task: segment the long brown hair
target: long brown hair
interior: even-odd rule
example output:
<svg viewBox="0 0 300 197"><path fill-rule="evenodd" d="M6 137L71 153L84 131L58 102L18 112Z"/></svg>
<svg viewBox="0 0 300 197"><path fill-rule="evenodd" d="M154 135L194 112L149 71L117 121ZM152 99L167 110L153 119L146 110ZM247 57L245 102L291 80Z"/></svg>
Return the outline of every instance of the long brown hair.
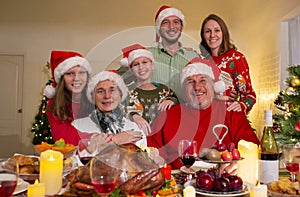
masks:
<svg viewBox="0 0 300 197"><path fill-rule="evenodd" d="M204 36L204 27L206 23L210 20L213 20L217 22L220 26L222 33L222 42L218 52L218 55L221 55L231 49L236 49L236 47L231 41L229 31L223 19L222 19L218 16L214 14L210 14L210 15L206 17L202 23L201 28L200 34L201 38L200 46L200 50L205 57L208 55L212 55L211 50L207 44L205 39ZM210 54L207 54L208 53Z"/></svg>
<svg viewBox="0 0 300 197"><path fill-rule="evenodd" d="M72 92L66 89L64 77L61 77L60 81L57 85L56 90L56 92L53 98L53 105L48 107L49 111L51 112L62 121L65 121L69 119L73 119L72 104ZM79 113L76 118L84 117L88 115L94 109L94 105L90 103L86 96L86 92L87 84L86 85L82 92L81 93L80 108ZM89 75L88 78L89 80Z"/></svg>

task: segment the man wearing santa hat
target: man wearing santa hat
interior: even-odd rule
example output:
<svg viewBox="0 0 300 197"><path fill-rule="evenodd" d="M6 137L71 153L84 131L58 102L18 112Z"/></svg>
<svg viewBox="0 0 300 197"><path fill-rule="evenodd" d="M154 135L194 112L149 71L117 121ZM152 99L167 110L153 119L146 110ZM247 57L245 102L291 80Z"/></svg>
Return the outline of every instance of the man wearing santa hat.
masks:
<svg viewBox="0 0 300 197"><path fill-rule="evenodd" d="M174 91L176 95L180 97L182 94L179 81L180 81L180 73L185 65L192 59L195 57L200 57L200 55L192 49L183 47L179 40L181 36L185 22L184 16L181 11L175 8L166 5L162 5L159 9L156 14L155 19L155 24L156 36L155 45L147 49L153 54L156 64L156 68L152 75L152 81L167 85L169 87ZM118 70L118 72L124 79L128 83L132 82L131 74L128 69L121 66Z"/></svg>
<svg viewBox="0 0 300 197"><path fill-rule="evenodd" d="M155 59L156 63L156 70L154 70L152 77L153 81L165 84L171 88L180 99L182 99L183 95L181 91L180 84L180 74L184 66L192 59L201 56L194 51L195 50L184 48L179 40L182 34L183 29L186 24L184 16L181 11L175 8L166 5L162 5L157 12L155 18L156 42L156 46L148 48L150 52L151 51Z"/></svg>
<svg viewBox="0 0 300 197"><path fill-rule="evenodd" d="M152 125L152 129L153 135L147 137L148 146L152 146L158 148L162 157L176 169L180 168L183 165L178 158L178 147L179 141L183 139L190 140L196 140L198 144L198 152L204 148L209 148L214 144L218 143L220 139L224 136L223 141L226 144L232 141L236 146L241 139L259 144L259 140L253 131L244 113L243 112L227 111L225 101L215 99L215 95L225 91L225 83L219 79L220 71L214 63L200 58L194 58L186 65L181 74L181 83L185 93L186 99L186 103L182 103L173 107L169 110L161 113ZM233 164L225 169L229 174L237 174L237 166ZM215 135L213 132L215 127Z"/></svg>

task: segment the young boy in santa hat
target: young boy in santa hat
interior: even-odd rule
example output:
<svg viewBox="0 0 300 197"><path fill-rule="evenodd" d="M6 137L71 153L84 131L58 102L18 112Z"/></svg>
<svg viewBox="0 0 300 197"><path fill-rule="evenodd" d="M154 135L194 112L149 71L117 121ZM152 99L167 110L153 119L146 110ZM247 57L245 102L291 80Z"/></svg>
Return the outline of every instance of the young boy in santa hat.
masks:
<svg viewBox="0 0 300 197"><path fill-rule="evenodd" d="M120 61L121 66L127 66L135 78L135 81L129 87L129 96L126 102L127 107L124 109L127 109L129 119L134 121L147 135L151 133L150 123L155 119L159 112L164 111L171 108L173 105L178 104L178 100L176 96L172 90L163 84L151 81L152 73L155 69L155 61L153 56L151 52L144 47L139 44L135 44L129 46L122 49L123 53L123 57Z"/></svg>

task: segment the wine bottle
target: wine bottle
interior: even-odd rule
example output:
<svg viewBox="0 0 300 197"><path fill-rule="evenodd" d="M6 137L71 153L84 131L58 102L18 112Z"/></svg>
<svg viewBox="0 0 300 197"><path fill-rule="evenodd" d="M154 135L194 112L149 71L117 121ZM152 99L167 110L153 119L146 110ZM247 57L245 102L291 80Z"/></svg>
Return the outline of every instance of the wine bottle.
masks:
<svg viewBox="0 0 300 197"><path fill-rule="evenodd" d="M265 110L264 115L264 127L259 149L258 171L258 179L261 183L266 184L270 183L274 181L278 181L279 173L279 156L278 147L274 135L272 127L273 127L272 114L272 110Z"/></svg>

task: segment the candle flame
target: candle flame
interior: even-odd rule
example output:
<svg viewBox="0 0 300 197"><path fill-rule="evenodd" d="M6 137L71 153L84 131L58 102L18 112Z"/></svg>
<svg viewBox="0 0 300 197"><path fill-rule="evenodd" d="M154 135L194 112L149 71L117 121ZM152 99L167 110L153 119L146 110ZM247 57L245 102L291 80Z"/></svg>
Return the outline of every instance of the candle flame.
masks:
<svg viewBox="0 0 300 197"><path fill-rule="evenodd" d="M49 158L50 161L54 161L55 160L53 155L51 154Z"/></svg>

